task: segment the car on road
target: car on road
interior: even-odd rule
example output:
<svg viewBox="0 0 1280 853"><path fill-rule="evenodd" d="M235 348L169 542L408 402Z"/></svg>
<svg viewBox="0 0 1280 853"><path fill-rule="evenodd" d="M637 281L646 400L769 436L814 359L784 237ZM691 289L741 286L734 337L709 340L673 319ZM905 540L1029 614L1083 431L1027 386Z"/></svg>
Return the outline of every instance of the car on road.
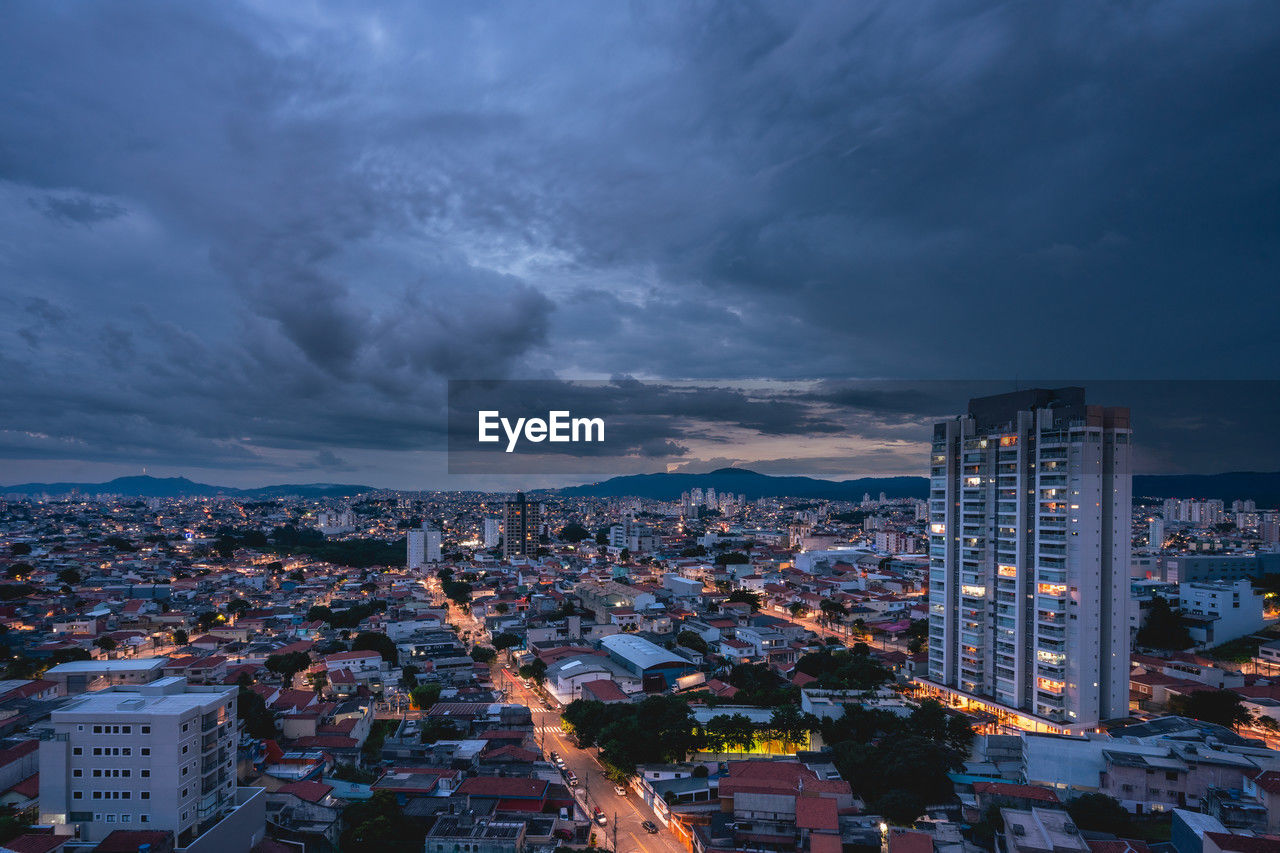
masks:
<svg viewBox="0 0 1280 853"><path fill-rule="evenodd" d="M658 832L658 828L656 824L650 820L646 820L641 823L642 828L648 833L655 834Z"/></svg>
<svg viewBox="0 0 1280 853"><path fill-rule="evenodd" d="M620 796L626 796L626 790L623 786L619 785L614 785L614 789L616 794Z"/></svg>
<svg viewBox="0 0 1280 853"><path fill-rule="evenodd" d="M594 810L593 818L594 822L601 826L605 826L607 823L607 818L604 812L598 807Z"/></svg>
<svg viewBox="0 0 1280 853"><path fill-rule="evenodd" d="M571 787L576 787L578 784L578 779L576 775L572 770L565 771L565 777Z"/></svg>

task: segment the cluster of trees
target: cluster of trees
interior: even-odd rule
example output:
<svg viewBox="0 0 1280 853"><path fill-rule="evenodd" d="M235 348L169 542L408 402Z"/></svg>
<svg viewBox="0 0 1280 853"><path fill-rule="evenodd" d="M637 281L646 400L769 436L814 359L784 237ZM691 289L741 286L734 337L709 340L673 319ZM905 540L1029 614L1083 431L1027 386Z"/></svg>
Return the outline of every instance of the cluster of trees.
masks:
<svg viewBox="0 0 1280 853"><path fill-rule="evenodd" d="M738 602L748 604L752 612L758 612L762 606L763 600L763 596L759 593L745 589L737 589L729 593L728 602Z"/></svg>
<svg viewBox="0 0 1280 853"><path fill-rule="evenodd" d="M425 830L422 825L407 817L391 792L380 791L367 801L355 802L345 808L342 815L345 828L340 837L340 849L352 853L382 853L423 849Z"/></svg>
<svg viewBox="0 0 1280 853"><path fill-rule="evenodd" d="M442 691L441 685L432 683L418 685L412 688L409 693L412 706L419 710L428 710L438 701Z"/></svg>
<svg viewBox="0 0 1280 853"><path fill-rule="evenodd" d="M473 591L471 584L465 581L446 580L442 582L442 590L449 599L459 606L466 606L470 603Z"/></svg>
<svg viewBox="0 0 1280 853"><path fill-rule="evenodd" d="M282 654L272 654L267 657L265 665L268 670L280 676L286 686L291 683L296 674L308 668L311 663L310 656L306 652L296 651Z"/></svg>
<svg viewBox="0 0 1280 853"><path fill-rule="evenodd" d="M971 727L963 717L930 700L905 717L856 705L847 706L845 713L839 720L823 719L820 729L824 740L833 750L833 761L854 792L894 823L909 824L922 814L926 806L951 800L954 788L947 774L962 767L962 761L969 751L973 735Z"/></svg>
<svg viewBox="0 0 1280 853"><path fill-rule="evenodd" d="M1229 690L1216 690L1207 689L1194 691L1188 694L1169 696L1168 709L1170 713L1208 722L1234 729L1241 726L1247 726L1257 722L1268 728L1277 727L1271 717L1265 716L1255 719L1253 715L1243 704L1239 695Z"/></svg>
<svg viewBox="0 0 1280 853"><path fill-rule="evenodd" d="M689 706L680 697L656 695L648 697L636 704L607 704L592 700L575 700L564 709L563 720L581 747L595 746L599 748L600 759L608 774L617 781L635 774L637 765L644 763L682 761L700 742Z"/></svg>
<svg viewBox="0 0 1280 853"><path fill-rule="evenodd" d="M892 680L892 674L875 658L871 656L869 647L863 643L857 643L850 649L825 649L805 655L797 662L796 669L817 679L816 686L825 689L856 690L873 690Z"/></svg>
<svg viewBox="0 0 1280 853"><path fill-rule="evenodd" d="M591 532L587 528L576 522L570 522L559 531L558 538L562 541L573 543L579 542L592 536Z"/></svg>
<svg viewBox="0 0 1280 853"><path fill-rule="evenodd" d="M698 634L690 630L682 630L677 634L676 643L679 645L690 649L701 654L705 654L709 652L709 647L705 640Z"/></svg>
<svg viewBox="0 0 1280 853"><path fill-rule="evenodd" d="M492 637L493 648L498 651L502 651L511 648L519 647L522 643L522 639L518 635L508 632L500 632Z"/></svg>
<svg viewBox="0 0 1280 853"><path fill-rule="evenodd" d="M1153 596L1147 618L1142 628L1138 632L1136 639L1137 645L1147 648L1165 650L1183 650L1193 645L1193 641L1186 623L1180 611L1173 609L1165 598L1158 596Z"/></svg>
<svg viewBox="0 0 1280 853"><path fill-rule="evenodd" d="M547 668L546 664L539 658L533 658L531 662L520 667L518 673L521 678L532 680L540 684L545 680Z"/></svg>
<svg viewBox="0 0 1280 853"><path fill-rule="evenodd" d="M307 613L307 621L323 621L334 629L355 628L361 622L370 616L385 609L387 603L379 598L336 612L323 605L312 606Z"/></svg>
<svg viewBox="0 0 1280 853"><path fill-rule="evenodd" d="M685 698L670 696L651 696L636 705L607 704L592 700L575 700L564 709L563 722L582 748L595 745L608 775L616 781L634 775L637 765L652 762L683 761L690 751L705 749L718 752L748 751L758 743L774 740L797 744L806 744L810 732L819 730L822 724L817 718L801 712L795 703L776 707L768 723L755 723L743 714L715 715L704 726L696 723Z"/></svg>
<svg viewBox="0 0 1280 853"><path fill-rule="evenodd" d="M910 627L903 633L908 640L908 651L913 655L928 649L928 631L929 623L928 618L911 620Z"/></svg>
<svg viewBox="0 0 1280 853"><path fill-rule="evenodd" d="M263 698L248 688L250 680L246 674L240 682L237 700L237 716L242 721L244 730L255 739L264 740L278 737L279 733L274 721L274 715L266 706Z"/></svg>
<svg viewBox="0 0 1280 853"><path fill-rule="evenodd" d="M237 544L243 543L247 547L254 547L283 555L305 555L338 565L360 568L376 566L396 566L404 564L405 542L403 538L390 542L384 540L367 538L340 540L329 540L317 530L310 528L299 528L292 525L284 525L274 529L269 537L270 542L259 545L250 544L246 537L251 536L250 532L236 538Z"/></svg>
<svg viewBox="0 0 1280 853"><path fill-rule="evenodd" d="M750 751L756 744L767 741L781 741L806 747L809 733L819 729L820 721L813 715L802 713L795 704L776 707L769 722L765 724L757 724L743 714L718 715L711 718L695 732L702 748L715 752L740 751Z"/></svg>

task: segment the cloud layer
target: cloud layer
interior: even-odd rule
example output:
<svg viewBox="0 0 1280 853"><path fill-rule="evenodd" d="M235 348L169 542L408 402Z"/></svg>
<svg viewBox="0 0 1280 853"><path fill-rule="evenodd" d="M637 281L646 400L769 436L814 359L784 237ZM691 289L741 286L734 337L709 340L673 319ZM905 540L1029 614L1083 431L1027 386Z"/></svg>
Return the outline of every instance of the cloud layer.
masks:
<svg viewBox="0 0 1280 853"><path fill-rule="evenodd" d="M852 377L1274 378L1280 221L1280 7L1266 3L1008 5L993 3L630 4L208 3L62 4L10 3L0 41L0 239L0 456L8 481L97 473L218 471L229 486L298 477L442 487L446 379L600 377L841 380ZM766 445L734 458L787 459Z"/></svg>

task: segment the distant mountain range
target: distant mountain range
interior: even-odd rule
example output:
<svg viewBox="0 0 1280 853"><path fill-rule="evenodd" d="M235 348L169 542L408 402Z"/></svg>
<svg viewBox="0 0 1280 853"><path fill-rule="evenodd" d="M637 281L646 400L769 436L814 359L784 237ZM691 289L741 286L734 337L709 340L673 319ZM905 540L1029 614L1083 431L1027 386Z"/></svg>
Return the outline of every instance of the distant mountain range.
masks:
<svg viewBox="0 0 1280 853"><path fill-rule="evenodd" d="M703 474L652 474L621 476L597 483L544 491L565 496L632 497L672 501L691 488L713 488L719 493L744 494L747 498L776 497L860 501L865 493L877 498L882 490L888 498L926 498L929 480L923 477L862 478L838 481L799 476L772 476L741 468L724 468ZM0 495L118 494L129 497L229 497L264 499L296 496L306 498L343 498L379 490L367 485L315 483L275 485L252 489L242 489L198 483L184 477L166 478L131 476L98 483L29 483L0 487ZM1135 475L1133 492L1136 497L1166 497L1234 499L1254 499L1261 508L1280 507L1280 472L1235 472L1209 475Z"/></svg>
<svg viewBox="0 0 1280 853"><path fill-rule="evenodd" d="M723 468L704 474L653 474L616 477L599 483L553 490L567 496L634 497L662 500L677 500L682 492L695 488L713 488L719 493L743 494L749 499L764 497L785 497L859 501L868 493L875 499L882 490L888 498L926 498L928 493L928 479L923 477L864 478L836 481L797 476L781 477L762 474L742 468ZM1135 497L1172 497L1232 500L1253 498L1260 507L1280 507L1280 473L1233 472L1213 475L1138 475L1134 476L1133 493Z"/></svg>
<svg viewBox="0 0 1280 853"><path fill-rule="evenodd" d="M352 496L377 490L370 486L337 484L291 484L267 486L253 489L242 489L198 483L184 477L162 478L147 476L129 476L98 483L28 483L10 486L0 486L0 494L48 495L85 494L117 494L129 497L214 497L219 496L262 499L297 496L307 498L336 498Z"/></svg>

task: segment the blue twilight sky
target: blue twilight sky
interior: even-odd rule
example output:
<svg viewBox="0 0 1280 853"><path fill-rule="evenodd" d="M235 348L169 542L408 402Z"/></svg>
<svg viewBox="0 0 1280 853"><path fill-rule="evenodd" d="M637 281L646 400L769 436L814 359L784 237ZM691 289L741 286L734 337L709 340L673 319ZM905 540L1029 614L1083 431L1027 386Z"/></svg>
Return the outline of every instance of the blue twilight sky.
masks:
<svg viewBox="0 0 1280 853"><path fill-rule="evenodd" d="M0 483L174 473L227 485L328 480L402 487L452 487L442 456L446 380L550 377L839 382L853 377L929 378L1276 379L1280 309L1280 6L1272 2L882 3L364 2L30 2L6 3L0 28L0 435ZM727 461L824 476L920 472L913 436L858 432L877 411L785 434L761 430L726 397L718 442L619 462L618 472ZM1160 437L1146 463L1150 471L1280 467L1266 432L1242 427L1260 403L1186 411L1184 418L1214 418L1222 456ZM906 441L889 455L868 452L872 441Z"/></svg>

